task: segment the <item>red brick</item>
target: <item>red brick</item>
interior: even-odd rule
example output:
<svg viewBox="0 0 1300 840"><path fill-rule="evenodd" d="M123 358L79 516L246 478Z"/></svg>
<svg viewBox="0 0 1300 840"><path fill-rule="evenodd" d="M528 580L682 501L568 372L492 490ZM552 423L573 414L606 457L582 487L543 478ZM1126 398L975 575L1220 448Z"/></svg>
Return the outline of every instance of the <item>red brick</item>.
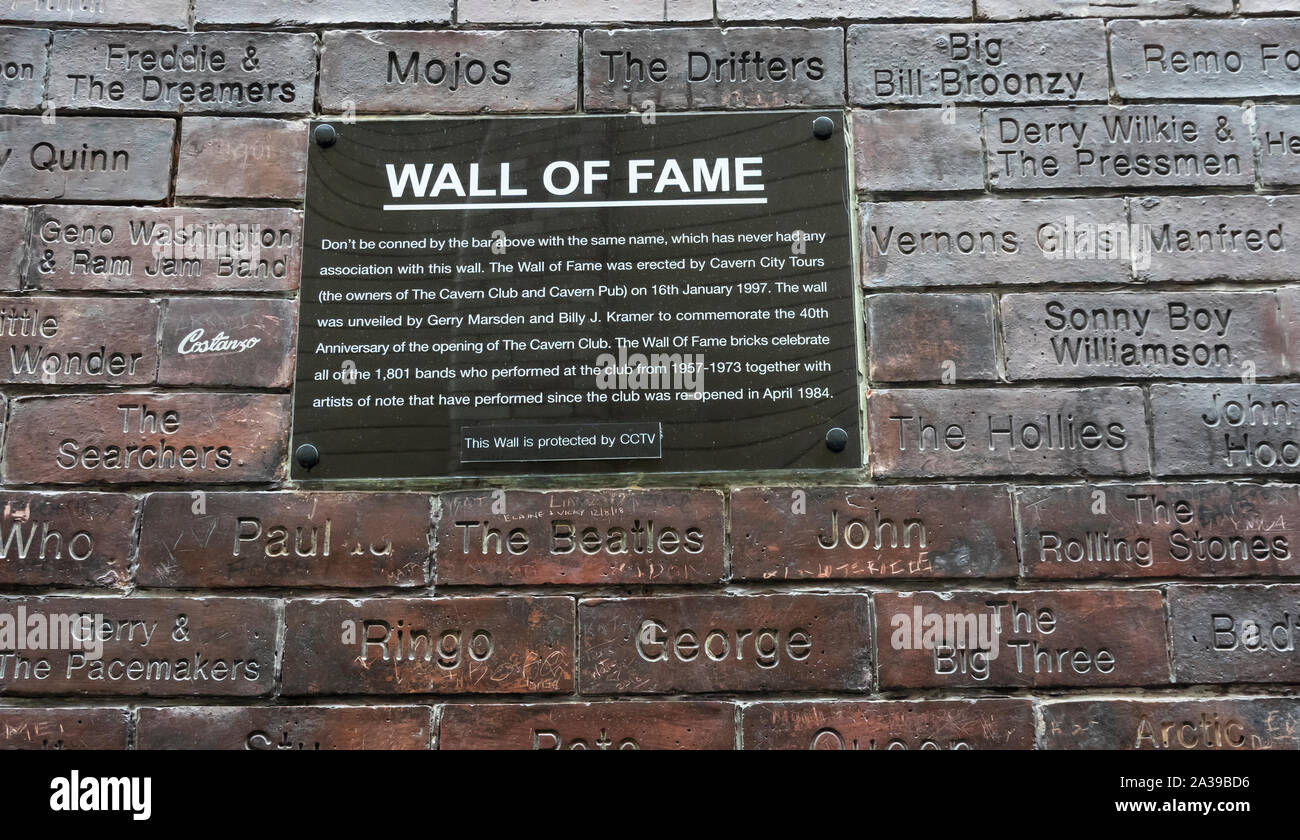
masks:
<svg viewBox="0 0 1300 840"><path fill-rule="evenodd" d="M717 491L639 490L531 492L519 491L482 491L444 494L438 532L437 582L441 585L637 584L717 583L725 576L723 498Z"/></svg>
<svg viewBox="0 0 1300 840"><path fill-rule="evenodd" d="M0 171L0 197L52 201L78 200L83 201L156 202L168 199L176 121L162 118L92 117L58 116L55 123L37 115L23 116L5 115L0 123L6 147L14 152Z"/></svg>
<svg viewBox="0 0 1300 840"><path fill-rule="evenodd" d="M78 492L56 493L20 491L0 492L3 511L0 515L0 585L57 585L95 587L125 587L128 581L137 500L124 494Z"/></svg>
<svg viewBox="0 0 1300 840"><path fill-rule="evenodd" d="M17 384L72 385L133 385L153 383L158 365L157 338L159 307L153 301L134 299L44 297L0 297L0 366L0 382Z"/></svg>
<svg viewBox="0 0 1300 840"><path fill-rule="evenodd" d="M585 600L580 603L580 688L586 694L616 694L783 690L806 691L866 691L870 686L871 636L867 595L817 594L785 594L761 596L718 595Z"/></svg>
<svg viewBox="0 0 1300 840"><path fill-rule="evenodd" d="M880 689L906 688L1096 686L1134 686L1168 684L1169 672L1161 592L1155 590L1088 590L880 593L874 596ZM925 630L932 620L946 627L950 619L964 622L946 636L941 629L936 640L926 639ZM957 633L967 633L964 643Z"/></svg>
<svg viewBox="0 0 1300 840"><path fill-rule="evenodd" d="M274 586L293 587L406 587L426 585L429 552L430 500L427 495L384 493L181 493L151 493L144 502L137 576L140 586L213 588Z"/></svg>
<svg viewBox="0 0 1300 840"><path fill-rule="evenodd" d="M111 394L21 398L14 401L5 446L5 482L12 484L52 483L56 484L158 482L186 481L216 483L271 481L281 476L288 435L289 397L277 395L231 394L167 394L115 393ZM141 468L138 455L146 456L150 464Z"/></svg>
<svg viewBox="0 0 1300 840"><path fill-rule="evenodd" d="M176 190L178 197L302 200L305 190L308 131L305 123L253 118L209 117L185 117L182 123Z"/></svg>
<svg viewBox="0 0 1300 840"><path fill-rule="evenodd" d="M431 708L424 706L331 707L327 706L192 707L139 708L136 739L137 749L268 750L421 750L430 748Z"/></svg>
<svg viewBox="0 0 1300 840"><path fill-rule="evenodd" d="M462 704L441 706L439 750L621 750L652 749L733 750L735 739L735 708L731 703L676 701L653 702L620 702L512 705Z"/></svg>
<svg viewBox="0 0 1300 840"><path fill-rule="evenodd" d="M25 247L27 216L27 207L0 206L0 291L15 291L20 288L23 275L23 266L26 254Z"/></svg>
<svg viewBox="0 0 1300 840"><path fill-rule="evenodd" d="M936 109L874 110L853 112L853 124L856 180L858 190L873 192L900 192L982 190L985 182L983 146L980 137L980 116L978 108Z"/></svg>
<svg viewBox="0 0 1300 840"><path fill-rule="evenodd" d="M0 695L257 696L269 694L273 688L278 620L275 600L255 598L104 598L34 597L0 599L0 613L17 619L22 608L30 622L33 614L91 616L96 632L91 640L102 640L102 658L96 658L94 649L28 649L0 655ZM84 628L70 630L74 637L85 638Z"/></svg>
<svg viewBox="0 0 1300 840"><path fill-rule="evenodd" d="M733 574L738 579L848 579L1015 577L1018 571L1010 498L1006 486L928 486L739 488L731 493Z"/></svg>
<svg viewBox="0 0 1300 840"><path fill-rule="evenodd" d="M123 750L127 748L129 711L123 708L0 708L0 749L25 750Z"/></svg>
<svg viewBox="0 0 1300 840"><path fill-rule="evenodd" d="M994 337L993 297L981 294L916 294L900 293L871 295L867 298L870 380L878 382L906 382L927 381L948 384L977 381L995 381L998 377Z"/></svg>
<svg viewBox="0 0 1300 840"><path fill-rule="evenodd" d="M743 709L743 744L745 749L816 750L906 750L1033 749L1035 738L1035 726L1031 701L1016 699L982 699L974 700L902 701L830 701L757 703Z"/></svg>
<svg viewBox="0 0 1300 840"><path fill-rule="evenodd" d="M1056 701L1041 704L1044 721L1044 746L1048 749L1160 750L1222 750L1277 749L1294 750L1300 748L1300 698L1253 697L1249 698L1109 700Z"/></svg>
<svg viewBox="0 0 1300 840"><path fill-rule="evenodd" d="M162 316L161 351L158 373L158 384L284 388L291 384L296 344L296 304L291 300L215 298L169 299Z"/></svg>
<svg viewBox="0 0 1300 840"><path fill-rule="evenodd" d="M567 597L412 598L294 600L287 603L283 666L283 693L287 695L347 694L560 693L574 688L574 603Z"/></svg>

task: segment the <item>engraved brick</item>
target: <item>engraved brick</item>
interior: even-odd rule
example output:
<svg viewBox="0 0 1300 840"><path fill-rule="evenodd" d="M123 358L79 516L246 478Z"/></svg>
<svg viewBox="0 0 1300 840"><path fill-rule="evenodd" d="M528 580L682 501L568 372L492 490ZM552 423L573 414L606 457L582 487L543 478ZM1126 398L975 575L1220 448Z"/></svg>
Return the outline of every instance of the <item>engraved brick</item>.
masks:
<svg viewBox="0 0 1300 840"><path fill-rule="evenodd" d="M400 113L442 112L455 113L500 112L573 112L578 103L579 34L574 30L513 30L509 31L346 31L325 33L321 65L320 101L322 110Z"/></svg>
<svg viewBox="0 0 1300 840"><path fill-rule="evenodd" d="M308 33L211 32L187 34L130 30L60 30L54 34L50 62L49 98L59 110L144 111L167 113L304 114L311 111L315 78L315 36Z"/></svg>
<svg viewBox="0 0 1300 840"><path fill-rule="evenodd" d="M127 748L129 710L121 708L0 708L0 750L123 750Z"/></svg>
<svg viewBox="0 0 1300 840"><path fill-rule="evenodd" d="M1031 199L952 201L906 201L863 204L862 246L864 282L868 287L956 286L1055 283L1131 283L1129 251L1105 238L1099 242L1093 231L1127 231L1127 213L1122 198L1092 199ZM1072 247L1076 241L1098 244L1094 249Z"/></svg>
<svg viewBox="0 0 1300 840"><path fill-rule="evenodd" d="M279 0L271 7L262 0L194 0L195 22L200 25L254 24L259 25L328 25L362 23L408 24L415 23L449 23L451 16L452 0L374 0L360 4L352 0Z"/></svg>
<svg viewBox="0 0 1300 840"><path fill-rule="evenodd" d="M587 111L642 110L648 102L661 109L840 106L844 100L844 60L842 31L835 28L739 27L722 29L706 28L586 30L583 35L584 88L583 101ZM737 56L762 54L762 58L741 64Z"/></svg>
<svg viewBox="0 0 1300 840"><path fill-rule="evenodd" d="M183 121L176 184L177 196L216 198L301 200L305 193L307 130L305 123L252 118L186 117Z"/></svg>
<svg viewBox="0 0 1300 840"><path fill-rule="evenodd" d="M940 105L949 103L1056 102L1106 101L1109 91L1105 31L1101 21L1083 20L1058 22L1001 24L857 25L848 28L847 53L850 103L869 106Z"/></svg>
<svg viewBox="0 0 1300 840"><path fill-rule="evenodd" d="M280 388L290 385L295 355L296 307L290 300L215 298L169 299L162 317L161 346L158 380L162 385L199 385Z"/></svg>
<svg viewBox="0 0 1300 840"><path fill-rule="evenodd" d="M165 482L225 483L271 481L282 477L288 436L289 397L269 394L151 394L125 393L18 398L13 401L5 443L5 482L12 484L50 484Z"/></svg>
<svg viewBox="0 0 1300 840"><path fill-rule="evenodd" d="M54 290L133 291L290 291L299 286L302 219L301 212L285 208L169 208L39 205L34 208L28 247L31 255L26 270L28 286Z"/></svg>
<svg viewBox="0 0 1300 840"><path fill-rule="evenodd" d="M787 594L764 596L707 595L660 598L592 599L580 602L580 688L586 694L635 694L783 690L806 691L865 691L870 688L871 634L867 596L854 594Z"/></svg>
<svg viewBox="0 0 1300 840"><path fill-rule="evenodd" d="M765 0L759 4L752 0L716 0L718 18L725 20L814 20L818 19L969 18L971 11L969 0L936 0L930 3L919 0Z"/></svg>
<svg viewBox="0 0 1300 840"><path fill-rule="evenodd" d="M1247 372L1263 377L1282 375L1289 369L1284 360L1285 339L1274 293L1236 290L1229 292L1056 293L1007 295L1002 298L1001 313L1009 379L1064 379L1093 377L1135 379L1166 378L1236 378Z"/></svg>
<svg viewBox="0 0 1300 840"><path fill-rule="evenodd" d="M711 21L713 17L713 3L709 0L551 0L541 3L530 0L458 0L457 17L460 23L520 23L575 24L645 22Z"/></svg>
<svg viewBox="0 0 1300 840"><path fill-rule="evenodd" d="M374 707L332 706L274 706L230 707L193 706L139 709L136 736L137 748L148 750L340 750L426 750L431 742L431 708L424 706L380 706Z"/></svg>
<svg viewBox="0 0 1300 840"><path fill-rule="evenodd" d="M123 494L78 492L60 493L9 491L0 494L0 582L9 585L60 585L84 587L124 587L128 582L136 509L135 499Z"/></svg>
<svg viewBox="0 0 1300 840"><path fill-rule="evenodd" d="M574 689L574 601L566 597L493 597L294 600L287 603L283 666L283 693L290 695L341 694L566 693Z"/></svg>
<svg viewBox="0 0 1300 840"><path fill-rule="evenodd" d="M27 649L1 655L0 695L118 695L155 697L178 696L259 696L269 694L273 688L278 619L275 600L256 598L105 598L34 597L0 599L0 612L14 616L70 616L75 623L84 614L86 624L73 624L69 634L73 641L61 649ZM84 640L89 626L95 629L89 641Z"/></svg>
<svg viewBox="0 0 1300 840"><path fill-rule="evenodd" d="M1201 699L1052 701L1042 704L1044 723L1044 747L1049 749L1148 750L1209 750L1300 749L1300 699L1275 697Z"/></svg>
<svg viewBox="0 0 1300 840"><path fill-rule="evenodd" d="M1300 184L1300 107L1287 105L1259 105L1255 107L1256 121L1255 131L1259 153L1259 173L1260 181L1265 187L1295 185Z"/></svg>
<svg viewBox="0 0 1300 840"><path fill-rule="evenodd" d="M1136 475L1148 472L1148 447L1142 390L1126 386L1070 389L1026 389L988 388L956 390L884 389L868 394L872 472L874 476L910 477L1030 475Z"/></svg>
<svg viewBox="0 0 1300 840"><path fill-rule="evenodd" d="M871 381L889 382L942 381L946 383L996 380L998 375L994 342L993 298L984 294L899 294L873 294L867 298Z"/></svg>
<svg viewBox="0 0 1300 840"><path fill-rule="evenodd" d="M1026 577L1046 579L1297 576L1300 533L1291 519L1296 506L1296 488L1227 483L1137 484L1018 488L1016 494L1019 512L1019 541Z"/></svg>
<svg viewBox="0 0 1300 840"><path fill-rule="evenodd" d="M829 701L758 703L743 709L743 745L746 750L908 750L1034 749L1035 727L1031 702L1020 699L983 699L975 700L905 701Z"/></svg>
<svg viewBox="0 0 1300 840"><path fill-rule="evenodd" d="M1212 683L1295 683L1300 675L1300 584L1283 585L1171 585L1168 590L1175 681L1181 684Z"/></svg>
<svg viewBox="0 0 1300 840"><path fill-rule="evenodd" d="M1132 105L1128 106L1067 106L1015 109L993 109L984 112L984 132L991 186L1001 190L1087 188L1160 188L1192 186L1246 186L1254 183L1253 151L1248 127L1240 107L1228 105Z"/></svg>
<svg viewBox="0 0 1300 840"><path fill-rule="evenodd" d="M999 19L1084 17L1176 17L1191 14L1230 14L1233 10L1232 0L1127 0L1121 8L1109 0L976 0L977 15L982 18Z"/></svg>
<svg viewBox="0 0 1300 840"><path fill-rule="evenodd" d="M605 490L550 492L488 491L444 494L438 530L437 581L439 585L660 584L717 583L725 575L723 497L714 490Z"/></svg>
<svg viewBox="0 0 1300 840"><path fill-rule="evenodd" d="M20 287L24 272L23 267L26 254L25 248L27 217L27 209L23 207L7 206L0 206L0 291L17 291Z"/></svg>
<svg viewBox="0 0 1300 840"><path fill-rule="evenodd" d="M0 197L41 200L128 201L157 202L168 198L175 128L175 120L150 118L59 117L55 123L45 124L40 116L0 116L0 156L9 155L9 165L0 170Z"/></svg>
<svg viewBox="0 0 1300 840"><path fill-rule="evenodd" d="M1084 590L878 593L875 598L880 688L1107 686L1160 685L1169 681L1162 599L1159 590ZM927 641L926 629L935 630Z"/></svg>
<svg viewBox="0 0 1300 840"><path fill-rule="evenodd" d="M682 750L731 750L735 744L735 707L729 703L672 700L657 702L619 702L511 705L459 704L442 706L438 744L439 750Z"/></svg>
<svg viewBox="0 0 1300 840"><path fill-rule="evenodd" d="M737 579L850 579L1015 577L1018 572L1010 500L1006 486L930 486L738 488L731 493L733 573Z"/></svg>
<svg viewBox="0 0 1300 840"><path fill-rule="evenodd" d="M874 192L894 192L980 190L984 189L984 165L978 111L972 108L924 109L906 111L854 111L853 119L856 181L858 190Z"/></svg>
<svg viewBox="0 0 1300 840"><path fill-rule="evenodd" d="M1293 230L1300 229L1300 196L1198 196L1194 197L1143 197L1130 201L1131 222L1138 240L1133 254L1137 279L1144 282L1185 282L1224 280L1237 282L1286 281L1300 277L1287 246Z"/></svg>
<svg viewBox="0 0 1300 840"><path fill-rule="evenodd" d="M1121 20L1108 23L1112 72L1117 95L1126 99L1193 99L1296 95L1300 89L1294 68L1287 69L1287 45L1294 36L1295 20L1199 20L1153 21Z"/></svg>
<svg viewBox="0 0 1300 840"><path fill-rule="evenodd" d="M1292 475L1300 472L1300 385L1296 384L1221 384L1153 385L1150 392L1156 473L1166 475Z"/></svg>
<svg viewBox="0 0 1300 840"><path fill-rule="evenodd" d="M96 0L92 2L52 2L48 0L11 0L6 8L0 7L0 21L22 23L53 23L77 25L109 26L142 24L159 28L184 28L188 22L189 0Z"/></svg>
<svg viewBox="0 0 1300 840"><path fill-rule="evenodd" d="M142 520L137 578L140 585L173 588L282 587L423 587L428 581L430 497L420 494L376 493L301 493L213 492L197 500L189 493L152 493L146 498Z"/></svg>
<svg viewBox="0 0 1300 840"><path fill-rule="evenodd" d="M1239 0L1239 9L1242 14L1264 14L1282 12L1300 11L1300 0Z"/></svg>
<svg viewBox="0 0 1300 840"><path fill-rule="evenodd" d="M42 108L44 100L44 87L47 70L47 45L52 34L46 30L15 27L0 27L0 56L3 56L4 72L0 80L0 108L15 110Z"/></svg>
<svg viewBox="0 0 1300 840"><path fill-rule="evenodd" d="M158 360L156 340L159 311L156 303L138 299L43 297L0 297L0 355L4 359L0 372L0 382L19 384L43 384L48 386L146 384L154 381Z"/></svg>

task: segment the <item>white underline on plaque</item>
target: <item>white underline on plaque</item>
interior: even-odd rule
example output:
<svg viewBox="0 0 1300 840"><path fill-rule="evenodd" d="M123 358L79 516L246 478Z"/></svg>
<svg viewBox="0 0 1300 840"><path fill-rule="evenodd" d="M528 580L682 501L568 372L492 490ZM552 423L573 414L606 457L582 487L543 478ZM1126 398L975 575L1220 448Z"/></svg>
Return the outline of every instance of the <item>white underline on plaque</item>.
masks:
<svg viewBox="0 0 1300 840"><path fill-rule="evenodd" d="M612 207L627 206L631 207L732 205L745 204L767 204L767 197L753 198L697 199L629 200L551 202L511 202L432 204L387 204L382 207L386 211L398 210L431 211L458 210L543 209L571 209L587 207Z"/></svg>

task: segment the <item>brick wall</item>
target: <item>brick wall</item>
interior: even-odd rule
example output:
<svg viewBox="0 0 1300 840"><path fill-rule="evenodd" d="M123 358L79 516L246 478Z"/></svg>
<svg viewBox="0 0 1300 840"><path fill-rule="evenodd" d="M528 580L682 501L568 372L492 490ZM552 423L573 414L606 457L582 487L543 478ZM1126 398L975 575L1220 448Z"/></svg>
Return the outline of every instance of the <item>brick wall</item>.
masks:
<svg viewBox="0 0 1300 840"><path fill-rule="evenodd" d="M1295 747L1300 726L1300 380L1300 196L1300 33L1300 3L1283 0L1144 0L1122 9L1075 0L715 0L132 0L23 0L0 13L0 261L4 612L99 613L104 656L0 648L0 744L7 747L872 748ZM868 460L860 469L760 483L748 476L404 484L319 492L286 480L308 120L408 114L564 114L645 109L845 108L853 124ZM251 226L263 247L253 264L185 255L173 235L211 224ZM926 649L928 619L999 619L999 652ZM710 57L710 79L692 82L691 53ZM198 348L222 334L251 344Z"/></svg>

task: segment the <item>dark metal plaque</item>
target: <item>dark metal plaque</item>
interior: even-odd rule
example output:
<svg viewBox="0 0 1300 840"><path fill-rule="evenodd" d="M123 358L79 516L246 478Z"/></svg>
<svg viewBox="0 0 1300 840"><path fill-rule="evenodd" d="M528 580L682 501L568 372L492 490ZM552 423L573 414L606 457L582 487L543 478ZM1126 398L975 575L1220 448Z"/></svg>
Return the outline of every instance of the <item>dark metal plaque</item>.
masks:
<svg viewBox="0 0 1300 840"><path fill-rule="evenodd" d="M295 479L413 478L451 475L852 468L862 464L846 136L841 113L771 113L369 121L314 130L309 157L294 423Z"/></svg>

